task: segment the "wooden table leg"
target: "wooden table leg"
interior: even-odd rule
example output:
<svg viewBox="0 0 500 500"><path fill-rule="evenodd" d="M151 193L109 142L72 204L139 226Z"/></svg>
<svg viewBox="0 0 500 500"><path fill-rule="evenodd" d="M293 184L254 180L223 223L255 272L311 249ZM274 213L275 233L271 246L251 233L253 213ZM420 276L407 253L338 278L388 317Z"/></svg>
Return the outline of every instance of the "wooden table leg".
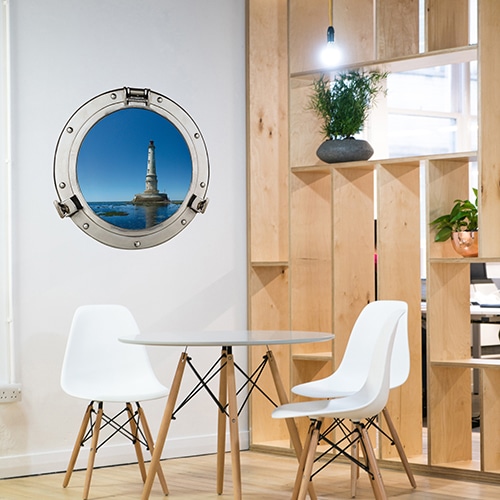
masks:
<svg viewBox="0 0 500 500"><path fill-rule="evenodd" d="M268 350L266 354L268 358L268 361L279 400L281 405L289 403L288 397L283 385L275 358L271 350ZM294 419L285 419L292 444L294 448L297 459L300 461L302 453L302 446L297 428ZM311 500L316 500L317 498L312 481L308 481L308 490Z"/></svg>
<svg viewBox="0 0 500 500"><path fill-rule="evenodd" d="M235 373L234 361L231 347L227 347L227 362L226 366L227 378L227 384L229 419L229 424L231 447L232 473L234 496L235 500L240 500L242 496L241 479L240 450L239 435L238 416L237 395Z"/></svg>
<svg viewBox="0 0 500 500"><path fill-rule="evenodd" d="M163 415L158 435L152 457L149 469L142 493L141 500L148 500L157 471L160 466L161 455L163 450L175 406L188 356L186 352L183 352L180 357L169 394Z"/></svg>
<svg viewBox="0 0 500 500"><path fill-rule="evenodd" d="M226 426L226 416L225 409L227 402L227 373L226 369L227 357L227 349L223 347L221 354L221 362L219 384L219 400L221 407L225 410L220 410L218 416L217 447L217 494L221 495L223 491L225 456Z"/></svg>

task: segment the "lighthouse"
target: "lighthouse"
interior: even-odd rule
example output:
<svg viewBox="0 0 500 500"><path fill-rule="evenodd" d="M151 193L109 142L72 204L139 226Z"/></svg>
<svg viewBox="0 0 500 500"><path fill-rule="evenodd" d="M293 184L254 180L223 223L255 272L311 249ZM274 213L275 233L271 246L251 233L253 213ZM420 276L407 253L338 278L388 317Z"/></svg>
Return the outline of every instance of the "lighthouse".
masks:
<svg viewBox="0 0 500 500"><path fill-rule="evenodd" d="M158 182L156 171L155 144L153 140L150 140L148 148L147 165L145 183L145 191L140 194L136 194L132 202L133 204L140 205L159 204L164 205L170 203L170 201L166 193L160 193L157 188Z"/></svg>
<svg viewBox="0 0 500 500"><path fill-rule="evenodd" d="M156 162L155 155L155 148L154 141L151 140L148 147L147 171L146 176L145 185L145 189L144 193L149 193L156 194L159 192L157 188Z"/></svg>

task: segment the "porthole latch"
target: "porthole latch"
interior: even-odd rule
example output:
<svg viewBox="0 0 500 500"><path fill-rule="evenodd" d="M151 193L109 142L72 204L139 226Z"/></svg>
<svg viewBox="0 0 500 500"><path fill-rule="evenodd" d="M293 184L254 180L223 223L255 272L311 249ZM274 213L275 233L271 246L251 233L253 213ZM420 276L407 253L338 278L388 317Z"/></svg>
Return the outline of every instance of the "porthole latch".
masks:
<svg viewBox="0 0 500 500"><path fill-rule="evenodd" d="M208 198L203 199L198 196L194 195L193 195L190 200L189 204L188 205L192 210L198 213L204 213L207 207L208 203Z"/></svg>
<svg viewBox="0 0 500 500"><path fill-rule="evenodd" d="M125 87L126 100L126 104L129 104L131 102L135 102L144 103L147 107L149 104L149 93L150 93L149 89L143 89Z"/></svg>
<svg viewBox="0 0 500 500"><path fill-rule="evenodd" d="M76 195L73 196L61 202L62 201L54 200L54 205L60 217L64 218L68 216L72 216L74 214L79 210L82 209L82 206Z"/></svg>

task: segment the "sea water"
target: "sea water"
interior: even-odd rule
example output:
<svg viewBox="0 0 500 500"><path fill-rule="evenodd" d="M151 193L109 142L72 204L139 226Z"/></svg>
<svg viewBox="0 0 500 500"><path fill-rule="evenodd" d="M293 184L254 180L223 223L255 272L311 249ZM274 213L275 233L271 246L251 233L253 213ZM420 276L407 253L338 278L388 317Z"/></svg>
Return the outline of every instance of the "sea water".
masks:
<svg viewBox="0 0 500 500"><path fill-rule="evenodd" d="M178 209L181 203L173 202L166 205L135 205L130 202L122 201L124 202L88 202L90 207L98 217L113 225L124 229L133 230L139 230L149 228L161 223L173 215Z"/></svg>

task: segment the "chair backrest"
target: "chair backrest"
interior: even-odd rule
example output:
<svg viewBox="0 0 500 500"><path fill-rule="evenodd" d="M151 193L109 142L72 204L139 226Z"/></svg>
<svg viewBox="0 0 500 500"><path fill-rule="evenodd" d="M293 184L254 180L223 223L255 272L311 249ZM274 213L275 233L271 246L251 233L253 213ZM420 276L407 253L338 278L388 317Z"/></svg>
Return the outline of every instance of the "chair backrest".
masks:
<svg viewBox="0 0 500 500"><path fill-rule="evenodd" d="M354 325L341 363L337 371L349 370L349 377L353 380L352 385L356 386L354 390L359 390L366 377L369 366L369 360L377 338L377 330L385 327L387 318L395 312L401 313L398 319L396 335L391 358L390 387L395 388L404 383L408 377L410 368L410 358L408 340L408 306L406 302L395 300L380 300L369 303L363 308Z"/></svg>
<svg viewBox="0 0 500 500"><path fill-rule="evenodd" d="M369 356L367 376L360 390L349 397L331 400L333 404L350 406L349 418L355 421L370 417L381 412L386 405L391 387L390 381L391 377L391 362L394 352L395 340L397 336L398 324L407 309L402 304L407 305L403 303L385 310L382 321L378 322L378 327L373 333L375 341Z"/></svg>
<svg viewBox="0 0 500 500"><path fill-rule="evenodd" d="M357 324L366 327L370 326L370 334L369 349L362 349L363 356L357 356L355 361L358 371L363 374L357 379L362 379L361 384L354 390L347 392L341 397L328 396L328 384L338 370L331 377L310 383L315 385L315 396L305 391L296 393L322 399L314 399L309 401L288 404L274 410L273 418L294 418L298 416L344 418L348 418L354 421L360 421L380 413L387 403L390 389L391 361L393 354L394 343L400 319L406 314L406 303L392 301L392 304L370 305L369 309L361 314ZM348 384L350 375L356 375L356 371L350 367L344 374L344 378L338 381ZM347 360L344 362L350 364L351 351L346 351ZM369 325L364 323L370 319L373 321ZM374 309L378 311L377 315L371 314ZM326 394L321 398L320 392ZM307 389L307 383L302 386Z"/></svg>
<svg viewBox="0 0 500 500"><path fill-rule="evenodd" d="M398 315L397 327L391 359L390 380L390 387L394 388L404 383L409 375L410 365L410 357L408 341L408 306L406 302L395 300L379 300L367 304L360 313L352 329L344 355L340 364L336 371L325 381L332 392L322 397L336 397L348 395L360 390L367 377L372 353L375 347L380 330L387 327L387 318L392 318L394 314Z"/></svg>
<svg viewBox="0 0 500 500"><path fill-rule="evenodd" d="M137 323L129 310L121 305L86 305L78 308L74 315L67 343L61 374L61 385L64 391L73 396L89 400L126 402L153 399L166 395L169 391L158 380L151 366L145 346L128 344L118 341L120 337L135 336L140 333Z"/></svg>

